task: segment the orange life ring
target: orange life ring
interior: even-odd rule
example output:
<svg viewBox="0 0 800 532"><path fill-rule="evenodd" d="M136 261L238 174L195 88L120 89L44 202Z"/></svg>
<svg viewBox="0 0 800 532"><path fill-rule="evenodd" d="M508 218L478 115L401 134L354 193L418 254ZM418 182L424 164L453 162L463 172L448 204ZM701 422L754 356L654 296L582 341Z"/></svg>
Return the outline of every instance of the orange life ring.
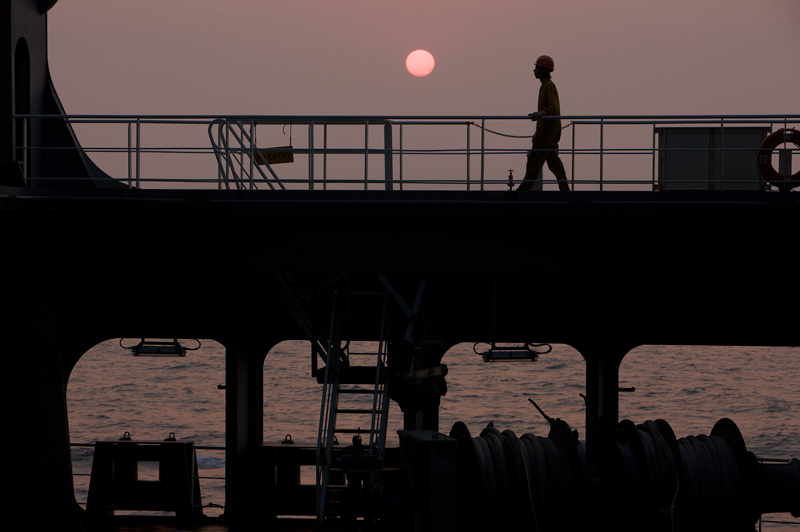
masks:
<svg viewBox="0 0 800 532"><path fill-rule="evenodd" d="M776 186L781 189L786 189L793 188L800 185L800 171L790 175L782 174L774 169L771 162L771 156L774 149L779 145L785 143L792 143L800 148L800 131L793 129L779 129L769 135L762 143L757 152L757 167L761 175L767 182Z"/></svg>

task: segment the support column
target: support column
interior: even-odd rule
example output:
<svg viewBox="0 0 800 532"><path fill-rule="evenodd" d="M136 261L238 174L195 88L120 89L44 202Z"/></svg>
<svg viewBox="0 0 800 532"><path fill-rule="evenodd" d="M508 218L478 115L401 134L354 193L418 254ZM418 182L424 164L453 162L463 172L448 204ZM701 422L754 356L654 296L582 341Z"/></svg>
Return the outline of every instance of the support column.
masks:
<svg viewBox="0 0 800 532"><path fill-rule="evenodd" d="M56 301L52 287L44 286L38 291L27 285L25 290L16 290L10 286L6 287L5 309L0 315L3 326L3 342L0 346L0 363L3 369L4 382L0 389L0 436L0 527L4 530L46 530L56 532L76 530L79 508L75 502L67 420L66 387L62 365Z"/></svg>
<svg viewBox="0 0 800 532"><path fill-rule="evenodd" d="M624 356L634 347L634 345L599 342L597 343L574 346L581 354L586 362L586 442L587 452L591 464L596 463L605 444L613 438L619 421L619 367Z"/></svg>
<svg viewBox="0 0 800 532"><path fill-rule="evenodd" d="M269 349L277 343L246 337L236 337L222 342L226 350L226 492L225 514L230 530L248 530L254 522L259 522L259 509L265 507L260 491L261 480L258 468L258 455L263 439L263 364Z"/></svg>
<svg viewBox="0 0 800 532"><path fill-rule="evenodd" d="M408 343L404 343L396 347L390 345L390 358L389 365L391 374L390 395L399 405L404 415L403 429L408 430L428 430L439 431L439 412L440 400L447 392L446 376L448 368L439 362L451 345L428 345L415 347Z"/></svg>

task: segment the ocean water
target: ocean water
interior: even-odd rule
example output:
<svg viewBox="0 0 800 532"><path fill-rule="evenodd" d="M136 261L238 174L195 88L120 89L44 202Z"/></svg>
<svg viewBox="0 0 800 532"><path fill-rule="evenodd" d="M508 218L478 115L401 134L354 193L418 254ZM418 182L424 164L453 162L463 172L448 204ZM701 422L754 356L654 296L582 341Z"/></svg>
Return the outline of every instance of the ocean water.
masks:
<svg viewBox="0 0 800 532"><path fill-rule="evenodd" d="M673 346L642 346L630 352L621 365L620 382L621 387L635 387L635 392L620 394L620 418L638 423L659 418L669 421L677 437L710 433L715 422L724 416L736 421L750 450L760 458L786 459L800 456L800 363L800 348ZM225 423L224 405L225 391L217 387L225 382L224 348L218 343L203 340L201 348L182 358L133 357L114 340L97 345L83 356L73 372L68 385L69 429L73 445L120 438L126 430L137 440L162 440L174 432L177 438L196 441L202 493L207 515L218 515L224 503L224 445ZM491 421L498 429L547 436L549 425L528 401L531 397L549 416L563 419L584 438L584 414L585 365L578 352L566 345L556 345L536 362L484 363L471 344L461 344L450 350L443 361L449 369L447 393L440 407L440 431L447 433L456 421L464 421L475 436ZM264 442L279 443L288 433L296 443L315 444L318 428L321 388L310 375L310 352L306 342L285 342L272 349L264 365ZM75 446L72 452L77 501L86 502L93 447ZM800 522L787 514L766 515L761 529L776 532L799 530L796 526L765 521ZM402 414L393 402L389 414L389 446L397 443L396 429L402 429ZM142 467L141 478L157 474Z"/></svg>

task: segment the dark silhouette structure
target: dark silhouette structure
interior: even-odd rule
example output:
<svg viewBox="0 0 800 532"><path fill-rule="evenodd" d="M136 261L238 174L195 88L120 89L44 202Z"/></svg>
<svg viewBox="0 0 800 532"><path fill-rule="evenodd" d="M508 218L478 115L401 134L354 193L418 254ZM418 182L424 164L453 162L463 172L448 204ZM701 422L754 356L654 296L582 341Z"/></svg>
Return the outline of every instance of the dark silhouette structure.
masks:
<svg viewBox="0 0 800 532"><path fill-rule="evenodd" d="M13 0L3 5L0 52L0 219L3 229L3 280L0 413L0 517L10 530L74 530L80 518L73 492L65 391L72 367L89 348L112 337L213 337L226 349L226 514L233 529L259 518L257 463L263 433L262 366L271 347L286 339L310 339L318 345L329 334L330 313L325 301L335 289L349 299L348 312L339 317L343 340L377 340L376 307L355 294L379 291L390 295L387 340L405 369L395 395L405 413L404 427L439 430L437 383L446 378L440 368L449 346L466 341L565 343L578 349L586 361L587 451L590 462L618 435L618 368L625 354L640 344L800 345L800 330L789 323L791 305L800 290L792 280L793 237L800 218L800 207L793 194L757 191L520 193L513 199L500 192L139 190L117 185L82 155L73 131L64 120L32 120L25 127L17 114L63 114L47 68L46 16L55 1ZM27 184L22 164L44 178ZM183 250L205 249L187 261ZM231 309L236 315L222 317L218 309ZM239 286L237 277L259 280ZM73 149L36 151L41 146Z"/></svg>

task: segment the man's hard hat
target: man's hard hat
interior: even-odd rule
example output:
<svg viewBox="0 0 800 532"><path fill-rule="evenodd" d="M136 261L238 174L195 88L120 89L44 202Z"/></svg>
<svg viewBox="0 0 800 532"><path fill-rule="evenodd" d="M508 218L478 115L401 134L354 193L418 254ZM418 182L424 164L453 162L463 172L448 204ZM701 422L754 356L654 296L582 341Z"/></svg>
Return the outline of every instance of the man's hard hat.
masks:
<svg viewBox="0 0 800 532"><path fill-rule="evenodd" d="M554 63L553 59L549 56L545 55L542 55L536 60L535 65L540 66L548 69L552 71L554 70Z"/></svg>

